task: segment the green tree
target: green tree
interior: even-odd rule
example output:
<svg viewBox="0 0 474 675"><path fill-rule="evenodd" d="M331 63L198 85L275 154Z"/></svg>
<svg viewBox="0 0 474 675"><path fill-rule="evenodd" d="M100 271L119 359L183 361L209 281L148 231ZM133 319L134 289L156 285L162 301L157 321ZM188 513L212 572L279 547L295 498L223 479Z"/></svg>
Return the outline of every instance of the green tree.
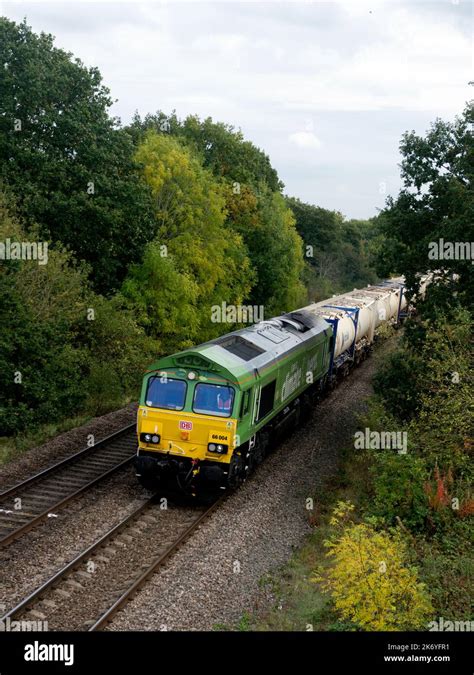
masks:
<svg viewBox="0 0 474 675"><path fill-rule="evenodd" d="M261 186L257 194L249 187L245 185L237 194L230 187L227 192L227 203L230 223L235 230L241 234L247 246L252 264L257 274L257 281L250 296L250 302L256 305L264 305L266 318L280 313L294 309L306 301L306 293L302 280L304 265L302 242L295 228L295 221L291 212L280 193L268 190L265 186Z"/></svg>
<svg viewBox="0 0 474 675"><path fill-rule="evenodd" d="M473 425L472 420L472 318L467 310L459 309L448 318L440 314L436 321L421 319L425 340L421 346L404 339L402 348L394 352L376 377L375 390L383 409L376 408L377 416L372 415L373 420L382 430L401 427L407 434L409 452L406 456L394 455L393 450L374 451L372 473L374 490L371 499L371 511L392 523L398 515L406 525L416 529L445 529L452 526L454 518L474 512L474 507L470 487L472 480ZM458 500L453 506L452 497Z"/></svg>
<svg viewBox="0 0 474 675"><path fill-rule="evenodd" d="M302 281L304 277L304 266L301 255L301 240L297 235L290 211L286 208L280 193L283 186L269 160L268 156L250 142L245 140L241 131L236 131L232 126L214 122L210 117L202 121L195 115L180 121L174 112L168 116L161 111L141 119L137 114L129 130L137 144L143 141L148 131L153 130L161 137L175 137L190 148L193 156L199 157L203 166L210 170L222 187L225 198L226 226L227 233L238 233L242 238L256 276L252 274L253 290L246 298L253 304L263 305L267 316L291 309L305 301L305 293ZM242 262L237 260L233 267L238 270Z"/></svg>
<svg viewBox="0 0 474 675"><path fill-rule="evenodd" d="M458 309L452 318L441 315L434 321L427 321L426 339L419 357L419 396L420 402L418 415L412 419L408 428L409 435L415 439L420 452L430 460L432 466L457 469L461 473L472 474L472 452L474 425L472 389L473 354L472 347L473 322L470 313L463 309Z"/></svg>
<svg viewBox="0 0 474 675"><path fill-rule="evenodd" d="M160 133L167 133L182 138L199 155L204 166L210 169L215 176L230 182L237 182L243 185L249 185L256 189L263 183L272 191L279 191L284 187L267 155L249 141L245 140L240 130L235 130L233 126L213 121L210 117L200 121L199 116L191 115L180 121L174 111L171 116L159 111L154 114L147 114L143 120L136 114L129 130L137 143L143 139L143 135L150 129Z"/></svg>
<svg viewBox="0 0 474 675"><path fill-rule="evenodd" d="M423 311L437 312L428 307L447 308L456 303L472 308L472 300L474 293L474 276L470 259L460 260L437 260L429 256L435 252L429 245L442 239L446 242L470 242L474 240L474 193L472 187L474 175L474 138L470 127L474 120L474 109L472 103L467 105L463 113L452 123L437 119L424 138L412 131L404 134L400 146L402 157L401 169L404 186L396 199L389 198L380 219L381 229L387 240L379 253L379 273L386 275L392 271L403 273L406 277L408 287L413 293L419 288L419 274L437 270L436 278L427 296L429 306Z"/></svg>
<svg viewBox="0 0 474 675"><path fill-rule="evenodd" d="M151 209L151 196L145 183L140 180L133 159L134 145L127 132L118 128L118 120L109 117L108 110L112 102L108 90L102 85L99 71L95 68L87 68L69 53L55 47L51 35L33 33L26 23L17 24L0 17L0 61L2 65L2 76L0 80L0 178L15 191L22 215L28 223L38 222L43 237L62 242L92 267L94 285L98 290L107 291L117 287L124 276L129 263L140 259L144 245L154 236L154 222Z"/></svg>
<svg viewBox="0 0 474 675"><path fill-rule="evenodd" d="M26 429L30 431L41 424L74 416L79 412L101 413L118 406L131 394L136 395L142 370L153 354L153 345L139 328L119 297L109 300L95 294L90 287L87 268L73 259L71 253L56 247L48 251L47 264L41 265L35 260L6 260L0 262L0 312L3 320L0 335L0 436L11 435ZM0 241L38 241L38 228L27 230L12 213L12 207L5 195L0 193Z"/></svg>
<svg viewBox="0 0 474 675"><path fill-rule="evenodd" d="M200 328L200 316L197 304L199 296L199 285L189 272L179 270L173 255L163 256L160 242L152 242L147 245L142 263L133 265L123 285L122 292L138 321L148 334L157 341L157 349L159 353L173 353L199 342Z"/></svg>

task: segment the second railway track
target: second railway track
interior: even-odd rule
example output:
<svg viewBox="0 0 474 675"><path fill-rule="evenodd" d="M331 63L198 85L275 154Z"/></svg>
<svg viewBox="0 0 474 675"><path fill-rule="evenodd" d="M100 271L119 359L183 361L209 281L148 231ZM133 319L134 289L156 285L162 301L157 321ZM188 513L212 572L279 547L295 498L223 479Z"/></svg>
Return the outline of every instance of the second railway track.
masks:
<svg viewBox="0 0 474 675"><path fill-rule="evenodd" d="M136 450L135 424L130 424L105 438L23 481L0 494L0 546L5 546L28 531L84 491L131 462Z"/></svg>
<svg viewBox="0 0 474 675"><path fill-rule="evenodd" d="M3 616L0 621L5 627L15 621L46 622L45 630L97 631L103 629L147 581L218 506L227 495L204 507L175 507L163 509L163 503L152 497L86 549Z"/></svg>

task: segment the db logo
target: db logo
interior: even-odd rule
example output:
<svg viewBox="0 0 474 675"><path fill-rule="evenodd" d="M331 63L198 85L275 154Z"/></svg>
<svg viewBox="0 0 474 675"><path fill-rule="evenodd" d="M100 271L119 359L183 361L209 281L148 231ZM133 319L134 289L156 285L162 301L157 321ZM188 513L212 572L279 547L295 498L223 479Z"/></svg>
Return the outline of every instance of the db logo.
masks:
<svg viewBox="0 0 474 675"><path fill-rule="evenodd" d="M189 421L180 421L179 424L179 429L182 430L192 430L193 426L193 423Z"/></svg>

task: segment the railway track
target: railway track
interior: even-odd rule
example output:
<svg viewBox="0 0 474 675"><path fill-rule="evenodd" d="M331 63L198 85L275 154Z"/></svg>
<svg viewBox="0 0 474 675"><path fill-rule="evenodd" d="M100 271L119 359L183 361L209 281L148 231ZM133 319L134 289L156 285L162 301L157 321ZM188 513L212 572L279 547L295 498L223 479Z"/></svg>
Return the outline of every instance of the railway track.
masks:
<svg viewBox="0 0 474 675"><path fill-rule="evenodd" d="M136 451L135 424L130 424L109 436L40 472L0 494L0 546L5 546L44 520L55 515L55 511L95 484L131 462Z"/></svg>
<svg viewBox="0 0 474 675"><path fill-rule="evenodd" d="M0 621L6 627L14 621L47 621L47 630L69 630L98 631L104 628L149 579L217 507L227 496L222 496L209 506L199 508L195 506L163 509L163 501L159 502L155 496L145 502L60 570L3 616Z"/></svg>

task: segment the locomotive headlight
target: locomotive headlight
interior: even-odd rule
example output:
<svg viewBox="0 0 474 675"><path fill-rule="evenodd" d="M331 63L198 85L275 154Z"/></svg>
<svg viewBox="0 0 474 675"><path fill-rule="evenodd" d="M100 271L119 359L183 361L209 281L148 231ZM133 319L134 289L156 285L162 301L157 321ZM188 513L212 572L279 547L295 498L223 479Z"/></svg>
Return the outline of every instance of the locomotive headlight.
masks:
<svg viewBox="0 0 474 675"><path fill-rule="evenodd" d="M158 434L141 433L140 435L140 439L142 442L154 444L159 444L160 440L160 435Z"/></svg>
<svg viewBox="0 0 474 675"><path fill-rule="evenodd" d="M228 451L228 446L226 445L221 444L209 443L208 446L208 452L210 452L218 454L226 454Z"/></svg>

